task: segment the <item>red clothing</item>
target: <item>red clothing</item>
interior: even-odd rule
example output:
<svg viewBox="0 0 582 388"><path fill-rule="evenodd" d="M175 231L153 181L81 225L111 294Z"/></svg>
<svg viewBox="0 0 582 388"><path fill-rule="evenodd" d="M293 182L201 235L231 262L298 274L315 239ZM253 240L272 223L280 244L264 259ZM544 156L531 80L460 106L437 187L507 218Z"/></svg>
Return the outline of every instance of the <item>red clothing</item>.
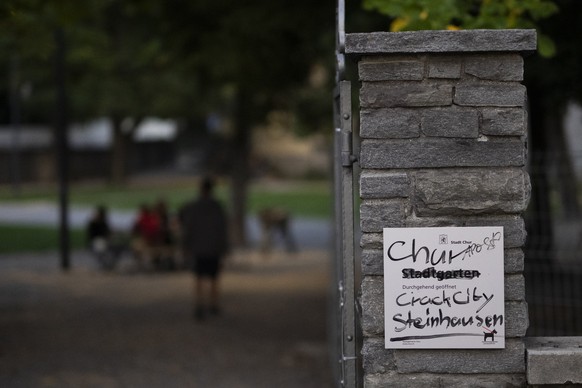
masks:
<svg viewBox="0 0 582 388"><path fill-rule="evenodd" d="M141 237L149 244L155 244L159 240L160 234L160 222L156 214L149 212L141 212L138 218L135 223L134 228L134 233Z"/></svg>

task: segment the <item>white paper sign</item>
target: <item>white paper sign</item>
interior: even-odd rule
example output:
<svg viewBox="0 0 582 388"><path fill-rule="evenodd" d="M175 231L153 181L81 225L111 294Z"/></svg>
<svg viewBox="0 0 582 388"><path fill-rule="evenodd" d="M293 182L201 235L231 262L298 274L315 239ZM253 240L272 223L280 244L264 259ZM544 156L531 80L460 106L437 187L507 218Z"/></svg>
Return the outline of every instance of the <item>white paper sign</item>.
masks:
<svg viewBox="0 0 582 388"><path fill-rule="evenodd" d="M448 227L444 228L384 228L385 347L394 349L413 348L485 348L497 349L505 347L504 284L504 247L502 227Z"/></svg>

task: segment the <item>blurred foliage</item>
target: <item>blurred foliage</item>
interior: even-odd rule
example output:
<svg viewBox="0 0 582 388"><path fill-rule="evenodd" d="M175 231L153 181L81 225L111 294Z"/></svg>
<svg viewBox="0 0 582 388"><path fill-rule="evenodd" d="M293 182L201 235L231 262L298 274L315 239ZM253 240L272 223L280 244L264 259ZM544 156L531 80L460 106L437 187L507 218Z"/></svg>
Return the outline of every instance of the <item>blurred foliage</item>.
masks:
<svg viewBox="0 0 582 388"><path fill-rule="evenodd" d="M252 123L262 123L270 110L277 109L292 109L304 95L300 90L310 87L309 80L311 69L320 64L331 70L333 57L334 5L332 0L313 2L305 0L282 0L278 1L252 0L234 3L228 0L203 0L192 2L164 1L164 16L160 19L171 22L165 24L165 34L174 38L170 43L171 49L189 60L193 70L200 76L204 95L216 99L222 98L222 102L230 105L231 111L237 109L234 97L239 91L244 91L249 118ZM326 94L325 99L329 100L331 85L330 81L318 87Z"/></svg>
<svg viewBox="0 0 582 388"><path fill-rule="evenodd" d="M564 112L568 103L575 101L582 104L582 50L580 44L580 37L582 37L582 1L576 0L555 0L560 12L539 22L540 27L555 43L556 51L554 56L550 57L533 56L526 59L526 69L525 74L526 84L532 93L537 92L535 97L544 99L542 104L545 108L560 112Z"/></svg>
<svg viewBox="0 0 582 388"><path fill-rule="evenodd" d="M67 89L70 121L77 122L99 117L109 117L114 131L111 166L111 180L121 184L127 176L127 161L131 154L131 136L144 117L178 118L188 122L201 122L211 113L217 113L232 123L229 149L242 158L229 158L234 166L244 166L240 159L248 159L248 152L244 149L251 128L263 123L270 112L277 109L292 112L297 117L293 129L309 132L331 128L331 93L333 77L324 78L324 82L313 84L309 81L313 68L320 67L332 73L333 63L334 1L330 0L312 2L305 0L250 0L234 3L229 0L200 0L192 2L176 0L6 0L0 6L0 68L8 70L8 77L0 78L0 121L7 123L12 120L9 106L15 95L20 97L21 123L51 123L55 112L54 57L56 31L62 30L66 38ZM23 89L31 91L25 97Z"/></svg>
<svg viewBox="0 0 582 388"><path fill-rule="evenodd" d="M108 0L66 1L10 0L0 5L0 24L3 33L0 37L0 50L4 53L3 58L19 58L21 82L33 83L32 103L26 111L40 111L44 122L50 122L52 106L50 102L54 87L52 83L53 75L54 31L59 28L64 30L67 41L67 77L72 115L75 121L102 116L142 117L146 115L169 116L182 115L192 108L192 95L196 90L192 73L187 71L182 61L175 60L176 55L166 49L157 22L160 2L127 0L123 1ZM39 94L50 96L41 101L34 101Z"/></svg>
<svg viewBox="0 0 582 388"><path fill-rule="evenodd" d="M558 9L554 2L549 0L441 0L437 1L429 0L364 0L364 8L371 10L375 10L392 18L390 25L390 31L449 29L453 30L462 29L502 29L525 28L537 28L537 22L556 13ZM547 36L538 31L539 49L541 55L552 56L555 52L554 42Z"/></svg>
<svg viewBox="0 0 582 388"><path fill-rule="evenodd" d="M25 110L25 115L47 122L51 117L53 35L56 28L63 28L67 38L67 66L72 118L78 120L105 115L140 118L146 115L181 117L199 116L211 111L224 111L237 88L249 89L253 105L253 121L261 121L274 106L290 109L296 106L292 99L301 99L305 94L291 91L309 86L307 82L311 67L318 63L332 69L334 1L330 0L315 2L286 0L282 1L252 0L241 2L222 0L201 0L193 2L173 0L88 0L81 2L70 0L8 0L0 3L0 65L7 69L11 58L18 58L21 82L33 85L32 101ZM6 95L8 86L3 78L0 84ZM329 91L332 86L329 82L319 87Z"/></svg>

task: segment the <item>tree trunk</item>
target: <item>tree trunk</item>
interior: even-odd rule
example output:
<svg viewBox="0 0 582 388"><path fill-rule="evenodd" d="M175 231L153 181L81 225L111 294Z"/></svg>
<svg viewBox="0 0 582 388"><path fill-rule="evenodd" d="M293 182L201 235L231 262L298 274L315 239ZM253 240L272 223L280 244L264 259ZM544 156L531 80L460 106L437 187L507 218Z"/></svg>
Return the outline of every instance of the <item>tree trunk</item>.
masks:
<svg viewBox="0 0 582 388"><path fill-rule="evenodd" d="M122 120L121 116L112 115L111 119L113 131L113 139L111 161L110 180L112 184L120 185L126 182L128 174L128 150L130 143L132 130L128 135L123 133L121 124Z"/></svg>
<svg viewBox="0 0 582 388"><path fill-rule="evenodd" d="M235 246L246 247L248 243L247 239L245 222L248 193L248 186L250 174L250 170L249 163L251 151L251 134L250 111L249 97L244 90L240 90L237 95L236 100L235 125L235 133L232 140L232 156L230 173L231 177L232 233L233 243Z"/></svg>

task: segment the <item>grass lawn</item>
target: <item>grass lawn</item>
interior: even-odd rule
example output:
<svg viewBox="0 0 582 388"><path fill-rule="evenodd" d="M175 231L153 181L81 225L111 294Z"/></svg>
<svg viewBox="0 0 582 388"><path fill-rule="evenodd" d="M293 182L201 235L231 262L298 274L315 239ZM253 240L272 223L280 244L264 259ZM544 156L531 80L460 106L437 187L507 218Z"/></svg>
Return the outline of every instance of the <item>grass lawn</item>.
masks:
<svg viewBox="0 0 582 388"><path fill-rule="evenodd" d="M94 206L101 203L111 209L121 209L128 210L137 209L141 203L152 203L163 197L172 210L176 210L184 203L197 195L197 186L195 182L178 181L169 183L149 184L131 184L126 187L114 187L103 185L84 185L72 186L69 191L71 205L77 205ZM250 214L254 214L263 207L276 206L284 207L294 215L313 218L327 218L331 216L332 208L331 185L327 182L284 182L273 184L254 184L249 187L248 210ZM53 202L57 201L56 189L25 189L17 199L6 187L0 191L0 201L13 202L48 201ZM229 193L227 185L218 185L217 190L217 195L225 205L229 206Z"/></svg>
<svg viewBox="0 0 582 388"><path fill-rule="evenodd" d="M50 227L7 225L0 224L0 253L31 252L54 251L58 248L59 244L58 230ZM73 249L84 247L84 231L75 229L70 232L70 241Z"/></svg>
<svg viewBox="0 0 582 388"><path fill-rule="evenodd" d="M102 185L73 185L70 189L70 201L72 205L83 205L92 207L101 203L111 209L135 210L143 203L153 203L162 197L174 212L184 203L197 195L197 183L190 181L178 181L166 183L151 183L131 184L126 187L113 187ZM278 206L287 209L294 217L331 218L332 208L331 185L327 182L277 182L251 185L249 189L248 209L250 215L265 207ZM56 250L58 246L58 231L50 227L4 225L0 224L0 253L8 253L22 251L43 251ZM0 201L11 202L28 202L41 201L57 203L56 188L24 188L17 199L7 187L0 188ZM80 248L85 244L83 231L73 229L70 236L72 248ZM217 196L228 206L229 191L227 185L218 185Z"/></svg>

